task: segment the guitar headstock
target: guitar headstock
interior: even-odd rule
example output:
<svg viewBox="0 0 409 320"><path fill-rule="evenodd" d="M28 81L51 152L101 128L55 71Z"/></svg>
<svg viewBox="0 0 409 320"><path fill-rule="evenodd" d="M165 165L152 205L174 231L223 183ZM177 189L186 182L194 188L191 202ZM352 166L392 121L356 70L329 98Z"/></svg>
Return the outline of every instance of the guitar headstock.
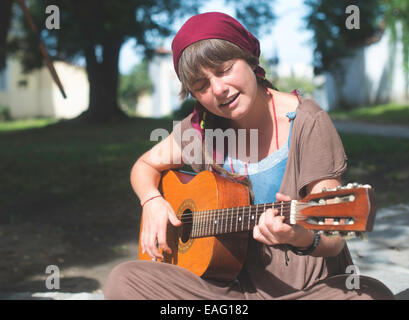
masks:
<svg viewBox="0 0 409 320"><path fill-rule="evenodd" d="M296 223L303 226L305 228L320 231L326 234L345 236L355 236L368 231L372 231L375 218L376 210L375 197L373 188L368 185L362 185L355 183L351 183L344 187L339 187L332 189L323 189L321 193L310 194L301 200L297 202Z"/></svg>

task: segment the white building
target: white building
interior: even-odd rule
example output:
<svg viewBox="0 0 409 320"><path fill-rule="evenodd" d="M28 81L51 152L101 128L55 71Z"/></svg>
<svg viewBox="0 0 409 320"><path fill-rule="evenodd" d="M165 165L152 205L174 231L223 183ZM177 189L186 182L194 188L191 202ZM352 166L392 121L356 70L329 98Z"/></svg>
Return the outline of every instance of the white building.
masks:
<svg viewBox="0 0 409 320"><path fill-rule="evenodd" d="M386 30L382 36L375 42L369 45L356 49L354 56L341 60L342 67L345 71L345 77L341 84L331 73L325 73L326 79L325 88L327 109L333 109L340 105L361 106L365 106L391 102L406 102L405 85L401 42L391 42L390 30Z"/></svg>
<svg viewBox="0 0 409 320"><path fill-rule="evenodd" d="M142 116L155 118L165 116L171 114L173 110L178 109L182 102L178 96L180 89L180 83L174 70L172 55L171 51L162 48L158 48L149 64L149 76L153 86L153 91L151 95L143 95L138 99L137 108L138 114Z"/></svg>
<svg viewBox="0 0 409 320"><path fill-rule="evenodd" d="M88 108L89 90L88 78L84 68L73 65L65 62L55 61L54 66L67 95L67 99L64 99L58 87L53 80L48 69L44 67L29 74L23 74L21 64L13 58L8 58L5 69L0 72L0 105L8 107L12 118L52 117L53 118L72 118L77 116Z"/></svg>

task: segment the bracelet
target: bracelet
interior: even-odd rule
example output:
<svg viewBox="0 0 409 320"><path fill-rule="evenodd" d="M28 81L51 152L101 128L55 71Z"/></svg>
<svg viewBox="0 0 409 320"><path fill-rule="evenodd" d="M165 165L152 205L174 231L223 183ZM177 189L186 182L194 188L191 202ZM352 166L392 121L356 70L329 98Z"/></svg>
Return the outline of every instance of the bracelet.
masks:
<svg viewBox="0 0 409 320"><path fill-rule="evenodd" d="M314 240L312 244L306 249L300 249L291 245L288 245L293 252L298 255L308 255L312 253L317 247L320 241L321 237L318 231L314 231Z"/></svg>
<svg viewBox="0 0 409 320"><path fill-rule="evenodd" d="M151 200L152 200L158 197L162 197L162 195L156 195L158 196L154 196L148 199L142 204L142 208L143 208L145 204Z"/></svg>

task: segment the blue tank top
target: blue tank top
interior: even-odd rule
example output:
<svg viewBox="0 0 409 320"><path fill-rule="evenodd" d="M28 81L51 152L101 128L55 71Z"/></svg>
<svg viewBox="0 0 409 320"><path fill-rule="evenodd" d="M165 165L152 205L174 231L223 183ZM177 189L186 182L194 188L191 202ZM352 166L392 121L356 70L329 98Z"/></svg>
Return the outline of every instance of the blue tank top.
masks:
<svg viewBox="0 0 409 320"><path fill-rule="evenodd" d="M244 175L247 173L252 185L254 197L254 204L259 204L268 203L276 201L276 193L279 191L285 171L287 162L292 130L294 120L297 112L296 111L285 114L291 121L290 131L287 144L269 156L256 163L249 163L247 164L238 159L232 158L228 155L227 156L224 163L223 168L231 172L231 165L234 172Z"/></svg>

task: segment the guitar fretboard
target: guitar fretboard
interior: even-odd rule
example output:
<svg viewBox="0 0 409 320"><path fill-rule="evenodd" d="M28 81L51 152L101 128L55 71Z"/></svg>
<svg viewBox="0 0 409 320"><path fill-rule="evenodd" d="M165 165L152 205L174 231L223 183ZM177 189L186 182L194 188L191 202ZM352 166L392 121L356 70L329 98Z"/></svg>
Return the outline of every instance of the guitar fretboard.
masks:
<svg viewBox="0 0 409 320"><path fill-rule="evenodd" d="M237 207L198 212L194 212L190 215L182 219L182 223L191 224L191 238L197 238L239 232L248 231L252 230L257 223L262 213L271 208L278 209L278 214L286 217L286 218L290 217L292 201L280 201L280 202L261 204L249 206Z"/></svg>

